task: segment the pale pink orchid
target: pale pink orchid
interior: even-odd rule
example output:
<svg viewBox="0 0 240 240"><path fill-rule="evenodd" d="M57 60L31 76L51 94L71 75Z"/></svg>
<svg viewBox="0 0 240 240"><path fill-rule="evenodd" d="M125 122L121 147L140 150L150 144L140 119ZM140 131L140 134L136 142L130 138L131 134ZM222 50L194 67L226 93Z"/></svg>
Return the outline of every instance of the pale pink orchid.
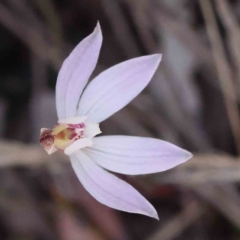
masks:
<svg viewBox="0 0 240 240"><path fill-rule="evenodd" d="M192 157L192 154L170 143L156 139L144 137L118 136L106 136L94 137L101 133L99 126L100 123L124 107L142 91L150 81L156 70L161 60L161 54L157 54L135 58L116 65L103 72L95 78L86 86L88 80L96 65L102 43L102 37L100 25L98 23L93 33L80 42L64 62L58 76L56 88L56 101L58 117L59 119L57 124L52 130L48 129L41 129L40 141L46 151L50 154L57 150L61 150L70 157L72 166L77 176L84 187L90 194L100 202L112 208L128 212L142 214L158 219L158 214L152 205L136 190L130 185L107 171L108 170L118 173L132 175L155 173L165 171L174 167L186 161Z"/></svg>

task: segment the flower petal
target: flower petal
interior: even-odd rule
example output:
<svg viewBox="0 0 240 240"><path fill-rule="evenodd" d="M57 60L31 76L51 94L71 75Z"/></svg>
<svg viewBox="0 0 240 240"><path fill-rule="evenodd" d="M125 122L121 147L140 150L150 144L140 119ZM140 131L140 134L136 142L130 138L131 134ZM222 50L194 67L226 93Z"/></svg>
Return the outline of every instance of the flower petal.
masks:
<svg viewBox="0 0 240 240"><path fill-rule="evenodd" d="M95 163L86 155L82 151L78 151L78 152L70 157L73 168L84 188L95 198L100 202L112 208L128 212L142 214L159 219L156 211L150 203L136 190L130 185L112 174L109 173Z"/></svg>
<svg viewBox="0 0 240 240"><path fill-rule="evenodd" d="M88 147L92 145L92 140L87 138L83 138L78 140L77 140L74 142L64 150L64 153L67 155L73 154L75 152L83 148Z"/></svg>
<svg viewBox="0 0 240 240"><path fill-rule="evenodd" d="M77 111L77 115L80 116L87 115L90 122L99 123L109 117L113 114L118 111L126 105L142 91L147 85L151 79L157 68L161 60L161 54L154 54L156 55L145 56L126 61L108 69L95 78L87 87L82 96L80 100L79 107Z"/></svg>
<svg viewBox="0 0 240 240"><path fill-rule="evenodd" d="M101 133L102 133L99 127L99 124L86 122L85 125L84 136L87 138L92 138L97 135Z"/></svg>
<svg viewBox="0 0 240 240"><path fill-rule="evenodd" d="M73 117L76 115L76 110L79 99L83 89L85 86L96 65L98 58L102 42L102 38L101 29L99 23L98 23L93 33L80 42L75 48L64 62L60 70L57 81L56 90L56 99L58 118L63 119Z"/></svg>
<svg viewBox="0 0 240 240"><path fill-rule="evenodd" d="M98 164L103 167L114 172L133 175L142 174L154 173L164 171L172 168L188 160L192 157L192 154L187 151L180 148L170 143L161 140L150 138L139 137L121 136L105 136L101 137L97 137L93 139L93 145L89 148L82 150Z"/></svg>
<svg viewBox="0 0 240 240"><path fill-rule="evenodd" d="M85 122L87 118L86 116L82 116L80 117L75 117L71 118L63 119L58 120L58 123L62 124L66 123L64 124L77 124Z"/></svg>

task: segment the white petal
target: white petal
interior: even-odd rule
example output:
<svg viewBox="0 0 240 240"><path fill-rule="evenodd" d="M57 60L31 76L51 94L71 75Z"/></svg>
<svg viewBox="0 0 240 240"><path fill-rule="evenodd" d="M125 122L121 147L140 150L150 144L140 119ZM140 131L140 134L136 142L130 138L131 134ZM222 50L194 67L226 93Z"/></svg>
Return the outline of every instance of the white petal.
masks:
<svg viewBox="0 0 240 240"><path fill-rule="evenodd" d="M99 127L99 124L86 122L85 125L84 136L87 138L92 138L97 135L101 133L102 133Z"/></svg>
<svg viewBox="0 0 240 240"><path fill-rule="evenodd" d="M100 26L98 23L93 33L80 42L75 48L64 62L60 70L57 81L56 90L56 100L58 116L59 119L63 119L75 116L76 112L77 105L79 101L81 93L94 69L96 65L98 58L102 42L102 36Z"/></svg>
<svg viewBox="0 0 240 240"><path fill-rule="evenodd" d="M52 146L48 151L46 150L49 155L53 154L54 153L58 150L55 146Z"/></svg>
<svg viewBox="0 0 240 240"><path fill-rule="evenodd" d="M93 139L93 144L91 148L84 149L83 151L97 163L101 166L109 170L119 173L127 174L132 175L153 173L160 172L170 169L180 164L185 162L191 158L192 154L187 151L180 148L170 143L161 140L150 138L139 137L121 136L104 136L102 137L97 137Z"/></svg>
<svg viewBox="0 0 240 240"><path fill-rule="evenodd" d="M74 124L77 124L85 122L87 118L88 117L84 116L82 117L78 117L63 119L58 120L58 123Z"/></svg>
<svg viewBox="0 0 240 240"><path fill-rule="evenodd" d="M70 157L73 168L79 179L86 190L95 198L100 202L112 208L128 212L142 214L159 219L156 211L150 203L137 191L130 185L100 167L96 164L86 155L82 151L78 151L78 152Z"/></svg>
<svg viewBox="0 0 240 240"><path fill-rule="evenodd" d="M80 100L79 107L76 114L80 116L87 115L90 122L99 123L109 117L113 114L118 111L126 105L142 91L147 85L151 79L157 68L160 62L161 58L161 54L154 54L156 55L145 56L126 61L108 69L95 78L87 87L82 96Z"/></svg>
<svg viewBox="0 0 240 240"><path fill-rule="evenodd" d="M75 152L83 148L88 147L92 145L92 140L87 138L84 138L80 139L74 142L68 147L64 150L64 153L67 155L73 154Z"/></svg>

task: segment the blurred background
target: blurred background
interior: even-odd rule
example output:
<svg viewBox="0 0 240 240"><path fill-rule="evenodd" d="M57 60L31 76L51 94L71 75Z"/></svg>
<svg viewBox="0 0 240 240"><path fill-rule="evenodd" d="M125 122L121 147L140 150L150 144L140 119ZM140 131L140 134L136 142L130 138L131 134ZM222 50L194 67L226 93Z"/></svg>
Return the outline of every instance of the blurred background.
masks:
<svg viewBox="0 0 240 240"><path fill-rule="evenodd" d="M232 240L240 239L240 114L239 110L240 94L240 1L233 0L85 0L1 0L0 5L0 196L0 240L168 240ZM137 177L121 176L141 192L156 208L160 217L160 222L144 216L115 211L100 204L87 193L77 179L69 163L62 154L47 155L39 145L39 130L43 127L52 128L56 121L55 96L54 90L58 71L64 59L78 42L92 32L99 19L101 25L104 39L99 63L92 77L111 66L128 59L158 52L163 53L163 61L149 86L129 105L100 125L104 135L118 134L148 136L163 139L193 152L195 157L187 163L167 172Z"/></svg>

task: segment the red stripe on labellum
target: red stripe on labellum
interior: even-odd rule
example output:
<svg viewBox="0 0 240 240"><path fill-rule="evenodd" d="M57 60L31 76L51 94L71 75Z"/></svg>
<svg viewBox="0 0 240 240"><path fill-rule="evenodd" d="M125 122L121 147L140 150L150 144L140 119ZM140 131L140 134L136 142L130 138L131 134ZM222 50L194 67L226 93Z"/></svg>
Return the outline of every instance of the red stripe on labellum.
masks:
<svg viewBox="0 0 240 240"><path fill-rule="evenodd" d="M75 130L75 127L68 127L65 129L73 131Z"/></svg>
<svg viewBox="0 0 240 240"><path fill-rule="evenodd" d="M78 134L76 133L72 133L70 137L69 136L69 140L71 140L78 136Z"/></svg>
<svg viewBox="0 0 240 240"><path fill-rule="evenodd" d="M74 128L84 128L85 126L85 124L84 123L80 123L78 124L68 124L68 127L69 129Z"/></svg>

